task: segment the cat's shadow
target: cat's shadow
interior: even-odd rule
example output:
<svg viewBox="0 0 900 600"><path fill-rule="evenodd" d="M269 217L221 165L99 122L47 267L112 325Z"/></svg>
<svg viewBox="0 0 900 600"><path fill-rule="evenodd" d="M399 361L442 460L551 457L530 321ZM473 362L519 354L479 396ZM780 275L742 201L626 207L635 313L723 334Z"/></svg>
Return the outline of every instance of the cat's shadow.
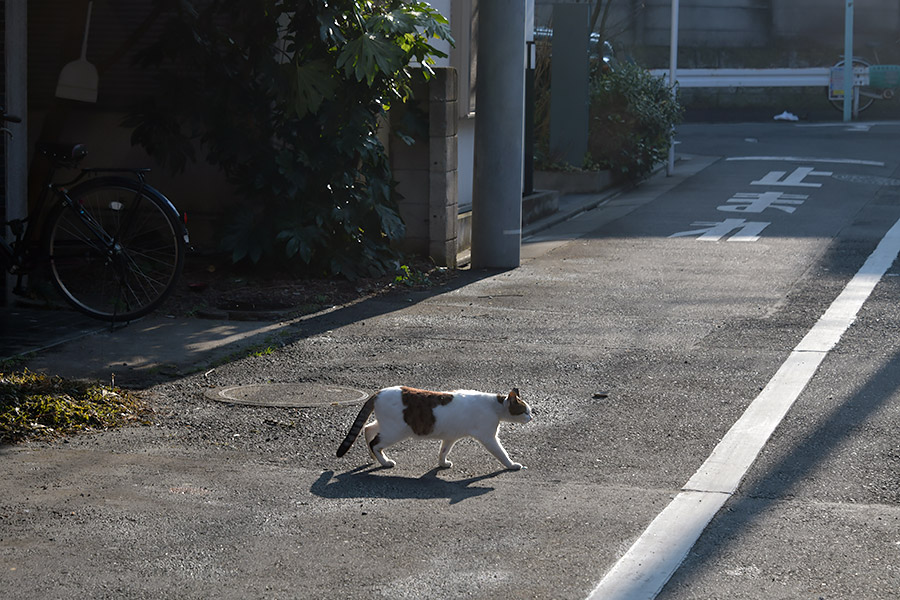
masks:
<svg viewBox="0 0 900 600"><path fill-rule="evenodd" d="M391 470L369 465L365 465L337 475L332 470L324 471L311 487L310 492L318 497L333 498L438 499L447 498L451 505L467 499L487 494L496 488L472 485L496 477L506 471L502 470L480 476L457 480L447 480L436 476L447 469L434 468L417 478L383 474Z"/></svg>

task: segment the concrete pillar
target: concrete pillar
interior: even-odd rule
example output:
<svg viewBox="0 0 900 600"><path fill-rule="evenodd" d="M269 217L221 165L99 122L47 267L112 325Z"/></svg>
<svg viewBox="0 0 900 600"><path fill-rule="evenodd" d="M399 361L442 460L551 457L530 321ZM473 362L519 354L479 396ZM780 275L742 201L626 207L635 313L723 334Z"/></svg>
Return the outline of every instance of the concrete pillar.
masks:
<svg viewBox="0 0 900 600"><path fill-rule="evenodd" d="M409 145L393 134L388 141L392 174L397 182L398 208L406 226L405 239L397 245L404 251L430 257L437 265L455 268L458 249L458 84L457 69L448 67L434 67L434 75L428 82L416 81L413 88L414 100L391 108L390 115L394 127L405 120L417 121L422 114L427 120L427 128L411 128L403 133L414 138L414 145ZM415 116L408 114L415 108Z"/></svg>
<svg viewBox="0 0 900 600"><path fill-rule="evenodd" d="M458 117L458 78L456 68L435 68L435 75L429 83L429 188L428 199L429 221L428 237L429 241L428 254L437 265L455 268L458 242L458 139L457 129Z"/></svg>
<svg viewBox="0 0 900 600"><path fill-rule="evenodd" d="M7 138L7 210L9 219L24 218L27 214L26 190L27 174L27 6L26 0L6 0L5 5L6 14L5 18L6 28L5 43L6 77L5 88L6 110L22 118L22 124L7 123L3 125L14 132L13 138Z"/></svg>
<svg viewBox="0 0 900 600"><path fill-rule="evenodd" d="M524 105L526 0L489 0L479 3L479 17L476 96L475 165L472 225L472 267L477 268L516 268L520 262L524 135Z"/></svg>
<svg viewBox="0 0 900 600"><path fill-rule="evenodd" d="M27 0L6 0L5 5L5 44L4 48L5 68L5 95L7 111L22 118L22 123L4 123L14 134L12 139L3 134L0 143L6 143L5 220L24 218L27 214L27 45ZM6 276L4 292L0 302L12 303L11 291L15 285L16 277Z"/></svg>

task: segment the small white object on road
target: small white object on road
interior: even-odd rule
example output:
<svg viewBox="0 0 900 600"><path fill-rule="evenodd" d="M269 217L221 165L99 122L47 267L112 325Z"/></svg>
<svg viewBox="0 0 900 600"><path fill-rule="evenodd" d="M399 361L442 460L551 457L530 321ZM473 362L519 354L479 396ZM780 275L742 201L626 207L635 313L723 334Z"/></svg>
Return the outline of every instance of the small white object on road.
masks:
<svg viewBox="0 0 900 600"><path fill-rule="evenodd" d="M779 121L777 120L788 121L799 121L799 117L794 114L787 111L786 111L774 117L774 120Z"/></svg>

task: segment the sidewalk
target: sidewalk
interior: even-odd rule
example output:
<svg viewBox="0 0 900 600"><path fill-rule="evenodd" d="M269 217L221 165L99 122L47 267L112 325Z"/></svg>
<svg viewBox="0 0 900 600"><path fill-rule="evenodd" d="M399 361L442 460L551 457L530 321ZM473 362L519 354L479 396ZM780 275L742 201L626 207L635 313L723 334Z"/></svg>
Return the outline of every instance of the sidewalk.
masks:
<svg viewBox="0 0 900 600"><path fill-rule="evenodd" d="M188 317L174 317L158 312L116 330L110 330L108 325L68 310L55 311L3 306L0 310L0 330L3 334L0 344L0 360L14 359L30 370L66 377L109 381L114 374L117 384L137 387L211 368L219 362L270 346L279 346L278 336L307 322L318 319L340 307L288 320L252 321L216 320ZM624 185L593 194L574 194L561 197L559 211L523 228L523 238L527 238L607 202L629 187Z"/></svg>
<svg viewBox="0 0 900 600"><path fill-rule="evenodd" d="M22 356L25 366L30 370L69 378L94 379L109 382L113 376L117 384L129 387L139 387L153 384L162 377L168 378L186 375L211 366L242 350L249 352L249 348L274 344L273 337L279 330L289 326L291 322L267 322L212 320L184 317L174 318L161 315L151 315L122 328L111 331L108 325L99 324L78 334L65 336L64 329L55 330L45 327L37 333L43 341L38 349Z"/></svg>

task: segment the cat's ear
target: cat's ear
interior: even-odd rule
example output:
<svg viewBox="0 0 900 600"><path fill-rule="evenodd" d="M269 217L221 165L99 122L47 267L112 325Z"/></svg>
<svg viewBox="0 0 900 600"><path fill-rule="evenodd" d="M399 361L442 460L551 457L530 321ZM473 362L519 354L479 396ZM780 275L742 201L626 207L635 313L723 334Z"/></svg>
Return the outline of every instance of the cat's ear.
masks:
<svg viewBox="0 0 900 600"><path fill-rule="evenodd" d="M512 388L512 389L508 396L507 395L507 399L511 402L515 399L518 400L520 396L519 397L519 392L518 388Z"/></svg>

